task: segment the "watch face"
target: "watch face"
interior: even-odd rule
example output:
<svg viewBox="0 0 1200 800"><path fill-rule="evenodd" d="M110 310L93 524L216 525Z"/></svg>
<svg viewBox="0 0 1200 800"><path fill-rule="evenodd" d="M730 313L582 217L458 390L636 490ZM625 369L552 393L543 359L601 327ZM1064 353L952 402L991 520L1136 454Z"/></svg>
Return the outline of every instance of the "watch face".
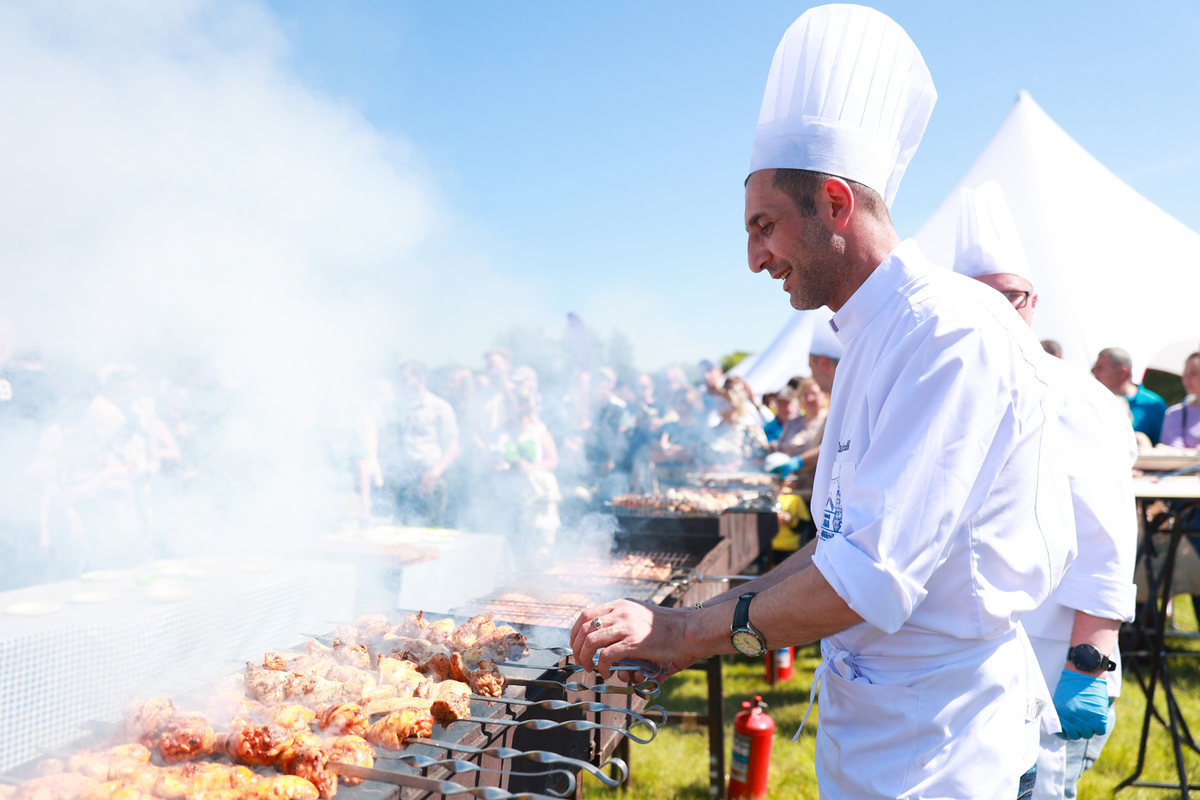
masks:
<svg viewBox="0 0 1200 800"><path fill-rule="evenodd" d="M752 632L744 630L736 630L731 635L732 643L739 652L745 655L753 657L762 655L766 652L761 641Z"/></svg>
<svg viewBox="0 0 1200 800"><path fill-rule="evenodd" d="M1088 645L1081 645L1074 648L1072 658L1072 663L1079 669L1085 672L1093 672L1097 670L1101 664L1101 656L1098 650L1092 646Z"/></svg>

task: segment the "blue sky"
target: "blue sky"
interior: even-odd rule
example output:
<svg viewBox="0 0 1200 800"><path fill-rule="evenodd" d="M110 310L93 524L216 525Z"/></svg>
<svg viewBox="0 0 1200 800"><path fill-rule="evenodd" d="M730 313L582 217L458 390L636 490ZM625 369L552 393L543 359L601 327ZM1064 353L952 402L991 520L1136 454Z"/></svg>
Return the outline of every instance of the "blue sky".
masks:
<svg viewBox="0 0 1200 800"><path fill-rule="evenodd" d="M335 367L353 359L377 368L399 354L475 366L500 330L523 323L559 336L573 311L601 334L625 333L643 369L765 347L791 313L780 287L746 269L742 186L768 66L781 35L806 6L773 2L437 3L294 0L99 0L92 4L0 4L0 211L1 314L13 318L21 343L90 349L93 362L161 325L247 364L309 362ZM929 127L891 210L901 236L915 233L983 149L1022 89L1099 161L1182 223L1200 231L1200 5L1195 0L1152 2L881 3L921 48L940 94Z"/></svg>
<svg viewBox="0 0 1200 800"><path fill-rule="evenodd" d="M789 312L782 292L745 270L741 187L767 69L781 33L806 6L793 3L544 3L447 5L415 3L333 3L272 2L290 48L288 62L305 84L351 105L376 127L411 143L453 225L456 246L481 254L501 270L537 285L536 301L549 316L575 310L599 330L625 329L645 367L673 359L666 348L652 344L657 331L682 358L764 346ZM877 6L907 29L928 62L940 95L927 134L898 194L892 214L901 236L914 233L981 151L1023 88L1071 135L1126 182L1193 229L1200 225L1200 5L1194 2L882 3Z"/></svg>

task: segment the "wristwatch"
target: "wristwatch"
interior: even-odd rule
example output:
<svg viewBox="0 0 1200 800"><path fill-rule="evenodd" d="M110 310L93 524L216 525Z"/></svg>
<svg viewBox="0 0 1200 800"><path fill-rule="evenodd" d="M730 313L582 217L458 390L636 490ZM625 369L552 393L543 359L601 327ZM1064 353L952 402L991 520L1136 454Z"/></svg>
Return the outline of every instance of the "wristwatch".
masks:
<svg viewBox="0 0 1200 800"><path fill-rule="evenodd" d="M1090 644L1085 643L1069 648L1067 655L1068 660L1081 672L1091 673L1099 670L1112 671L1117 668L1117 664L1099 652L1097 648Z"/></svg>
<svg viewBox="0 0 1200 800"><path fill-rule="evenodd" d="M754 657L763 655L767 649L764 636L752 626L749 620L749 607L752 599L757 593L749 592L740 596L735 609L731 629L731 641L734 648L739 652L747 656Z"/></svg>

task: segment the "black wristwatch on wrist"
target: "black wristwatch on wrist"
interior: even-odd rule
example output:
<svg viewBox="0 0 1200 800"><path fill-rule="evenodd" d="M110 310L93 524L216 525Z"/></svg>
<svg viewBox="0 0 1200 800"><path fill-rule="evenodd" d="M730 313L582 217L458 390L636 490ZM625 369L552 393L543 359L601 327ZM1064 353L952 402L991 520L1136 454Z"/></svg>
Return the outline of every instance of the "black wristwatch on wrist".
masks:
<svg viewBox="0 0 1200 800"><path fill-rule="evenodd" d="M731 627L731 641L734 648L745 656L755 657L763 655L767 650L764 636L752 626L749 620L749 607L752 599L757 593L749 592L740 596L736 606Z"/></svg>
<svg viewBox="0 0 1200 800"><path fill-rule="evenodd" d="M1067 658L1079 671L1089 673L1101 670L1112 671L1117 668L1117 664L1099 652L1097 648L1090 644L1085 643L1069 648Z"/></svg>

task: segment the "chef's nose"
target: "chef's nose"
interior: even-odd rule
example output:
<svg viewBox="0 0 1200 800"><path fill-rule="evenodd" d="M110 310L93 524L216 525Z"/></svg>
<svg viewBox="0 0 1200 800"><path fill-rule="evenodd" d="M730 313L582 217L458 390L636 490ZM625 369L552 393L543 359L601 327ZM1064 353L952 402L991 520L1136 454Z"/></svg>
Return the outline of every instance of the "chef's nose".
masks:
<svg viewBox="0 0 1200 800"><path fill-rule="evenodd" d="M757 273L764 271L767 267L771 260L771 255L769 249L756 242L756 237L751 234L748 238L748 264L751 271Z"/></svg>

